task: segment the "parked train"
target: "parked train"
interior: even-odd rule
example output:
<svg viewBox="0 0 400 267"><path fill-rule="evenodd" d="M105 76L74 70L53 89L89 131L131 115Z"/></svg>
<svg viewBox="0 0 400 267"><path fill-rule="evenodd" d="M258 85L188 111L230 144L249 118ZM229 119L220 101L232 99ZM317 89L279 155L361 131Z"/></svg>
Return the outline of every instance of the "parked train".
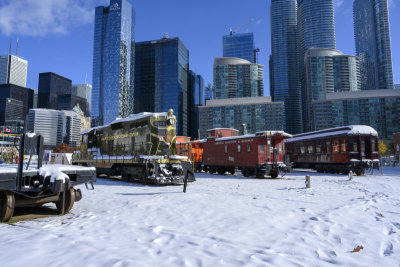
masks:
<svg viewBox="0 0 400 267"><path fill-rule="evenodd" d="M227 171L233 175L239 169L245 177L255 176L261 178L266 176L270 176L275 179L281 171L286 172L291 168L284 163L284 155L285 153L284 140L292 136L282 131L267 131L241 136L238 135L238 131L234 129L225 129L219 128L208 131L208 138L204 140L178 143L178 150L181 155L187 155L194 161L197 171L203 170L212 173L225 174Z"/></svg>
<svg viewBox="0 0 400 267"><path fill-rule="evenodd" d="M203 168L202 163L203 165L203 153L204 147L203 147L206 140L198 140L190 141L190 137L177 137L177 154L182 156L186 156L191 160L195 172L200 172Z"/></svg>
<svg viewBox="0 0 400 267"><path fill-rule="evenodd" d="M293 138L285 140L286 152L290 161L293 162L293 167L302 168L310 168L323 173L341 173L346 174L351 171L359 175L364 174L367 169L373 168L378 169L379 165L378 134L372 127L366 126L353 125L349 126L335 128L296 135Z"/></svg>
<svg viewBox="0 0 400 267"><path fill-rule="evenodd" d="M193 181L195 180L192 170L192 166L188 158L176 155L176 119L171 109L168 113L146 113L135 114L123 119L118 119L107 125L98 127L92 128L81 133L81 150L73 156L73 163L86 166L95 166L98 174L105 174L111 176L121 175L123 180L130 181L137 181L158 184L179 184L184 182L185 175L188 174L188 181Z"/></svg>

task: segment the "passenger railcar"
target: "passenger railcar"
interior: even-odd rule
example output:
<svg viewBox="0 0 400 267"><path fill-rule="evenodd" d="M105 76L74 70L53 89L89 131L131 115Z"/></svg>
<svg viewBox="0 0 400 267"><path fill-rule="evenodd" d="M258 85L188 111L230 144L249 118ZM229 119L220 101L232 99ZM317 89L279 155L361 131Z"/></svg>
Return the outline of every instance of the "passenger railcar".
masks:
<svg viewBox="0 0 400 267"><path fill-rule="evenodd" d="M235 174L236 170L240 169L245 177L255 176L261 178L268 176L276 178L280 171L288 172L289 168L284 163L285 148L284 143L284 139L292 137L292 136L282 131L266 131L242 136L238 136L238 131L233 129L214 129L208 131L209 136L204 144L203 159L204 170L213 173L223 174L227 172Z"/></svg>
<svg viewBox="0 0 400 267"><path fill-rule="evenodd" d="M286 148L286 152L290 161L293 162L293 167L302 168L310 168L319 172L334 173L340 173L347 174L350 170L358 175L362 175L366 169L373 168L379 169L378 134L372 127L359 125L346 126L296 135L289 139L285 140Z"/></svg>
<svg viewBox="0 0 400 267"><path fill-rule="evenodd" d="M122 179L129 181L137 181L148 182L158 184L178 184L183 183L185 174L189 173L188 181L194 181L191 164L187 157L180 157L176 155L176 119L171 110L167 113L146 113L135 114L123 119L118 119L107 125L89 129L81 134L81 147L80 152L75 154L73 160L74 164L89 166L95 166L98 174L105 174L111 176L122 176Z"/></svg>

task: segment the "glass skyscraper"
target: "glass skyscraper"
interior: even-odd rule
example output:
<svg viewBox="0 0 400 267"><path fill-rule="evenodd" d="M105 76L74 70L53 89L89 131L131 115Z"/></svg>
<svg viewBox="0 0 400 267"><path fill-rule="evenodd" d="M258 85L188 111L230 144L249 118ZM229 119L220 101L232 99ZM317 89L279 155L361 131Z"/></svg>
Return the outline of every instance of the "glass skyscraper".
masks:
<svg viewBox="0 0 400 267"><path fill-rule="evenodd" d="M223 57L234 57L244 59L254 63L254 51L255 47L254 42L254 37L253 33L232 33L229 35L223 36Z"/></svg>
<svg viewBox="0 0 400 267"><path fill-rule="evenodd" d="M334 49L336 48L335 41L335 35L334 12L333 0L298 0L298 28L299 62L299 72L301 87L302 112L303 126L303 131L309 131L309 122L311 118L308 117L309 106L306 97L306 83L305 60L306 51L311 48L325 48Z"/></svg>
<svg viewBox="0 0 400 267"><path fill-rule="evenodd" d="M246 60L238 58L215 58L214 63L214 81L215 99L235 98L242 97L250 97L263 96L264 89L263 78L263 66L258 64L254 64Z"/></svg>
<svg viewBox="0 0 400 267"><path fill-rule="evenodd" d="M136 43L135 82L135 113L144 112L166 112L170 109L174 109L174 113L177 118L177 129L178 135L188 136L189 132L188 114L189 110L189 94L188 90L189 82L189 52L182 42L179 38L168 38L166 37L160 40L141 42Z"/></svg>
<svg viewBox="0 0 400 267"><path fill-rule="evenodd" d="M272 0L271 5L271 43L272 53L270 60L271 94L273 101L284 101L285 105L285 131L293 134L297 134L302 132L300 87L298 65L297 27L297 0Z"/></svg>
<svg viewBox="0 0 400 267"><path fill-rule="evenodd" d="M92 120L92 126L103 125L109 123L119 117L125 117L133 113L134 93L134 76L135 54L135 12L131 4L126 0L110 0L110 6L105 7L103 6L96 7L95 14L94 44L93 61L93 73L92 106L91 114Z"/></svg>
<svg viewBox="0 0 400 267"><path fill-rule="evenodd" d="M388 12L388 0L355 0L353 4L354 28L356 48L356 54L361 58L362 90L381 89L393 89L393 76L391 52L391 47Z"/></svg>

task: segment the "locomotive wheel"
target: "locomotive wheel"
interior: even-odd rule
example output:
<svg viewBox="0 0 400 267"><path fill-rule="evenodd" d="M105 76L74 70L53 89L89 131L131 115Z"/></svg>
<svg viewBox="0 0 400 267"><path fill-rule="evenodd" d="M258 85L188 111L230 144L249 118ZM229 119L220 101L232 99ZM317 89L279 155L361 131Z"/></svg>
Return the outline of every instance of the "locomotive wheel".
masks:
<svg viewBox="0 0 400 267"><path fill-rule="evenodd" d="M271 170L269 174L271 177L272 178L274 179L278 177L278 171L273 169L274 170Z"/></svg>
<svg viewBox="0 0 400 267"><path fill-rule="evenodd" d="M15 197L13 193L5 191L0 191L0 222L8 222L11 218L13 216L15 205Z"/></svg>
<svg viewBox="0 0 400 267"><path fill-rule="evenodd" d="M65 214L69 212L72 208L74 204L75 200L75 190L72 188L70 188L70 189L60 194L60 198L58 202L56 202L56 206L59 213L61 214ZM65 194L65 200L64 213L62 213L62 194Z"/></svg>

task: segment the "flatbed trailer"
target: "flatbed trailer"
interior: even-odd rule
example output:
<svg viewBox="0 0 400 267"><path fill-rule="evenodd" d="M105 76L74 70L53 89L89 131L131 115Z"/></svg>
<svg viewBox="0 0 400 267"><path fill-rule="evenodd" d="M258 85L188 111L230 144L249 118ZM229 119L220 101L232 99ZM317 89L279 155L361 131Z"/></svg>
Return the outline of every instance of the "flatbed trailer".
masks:
<svg viewBox="0 0 400 267"><path fill-rule="evenodd" d="M66 165L42 165L43 153L43 137L39 135L29 134L24 133L21 138L19 144L19 154L20 162L17 164L0 164L0 222L6 222L10 220L13 215L15 207L34 206L39 206L46 203L55 203L59 214L65 214L71 210L75 202L81 200L82 196L80 189L74 189L74 185L85 184L88 189L94 189L93 184L96 180L96 169L93 167L86 167ZM38 161L36 166L29 166L30 161L24 162L24 155L38 155ZM89 188L88 184L92 185Z"/></svg>

